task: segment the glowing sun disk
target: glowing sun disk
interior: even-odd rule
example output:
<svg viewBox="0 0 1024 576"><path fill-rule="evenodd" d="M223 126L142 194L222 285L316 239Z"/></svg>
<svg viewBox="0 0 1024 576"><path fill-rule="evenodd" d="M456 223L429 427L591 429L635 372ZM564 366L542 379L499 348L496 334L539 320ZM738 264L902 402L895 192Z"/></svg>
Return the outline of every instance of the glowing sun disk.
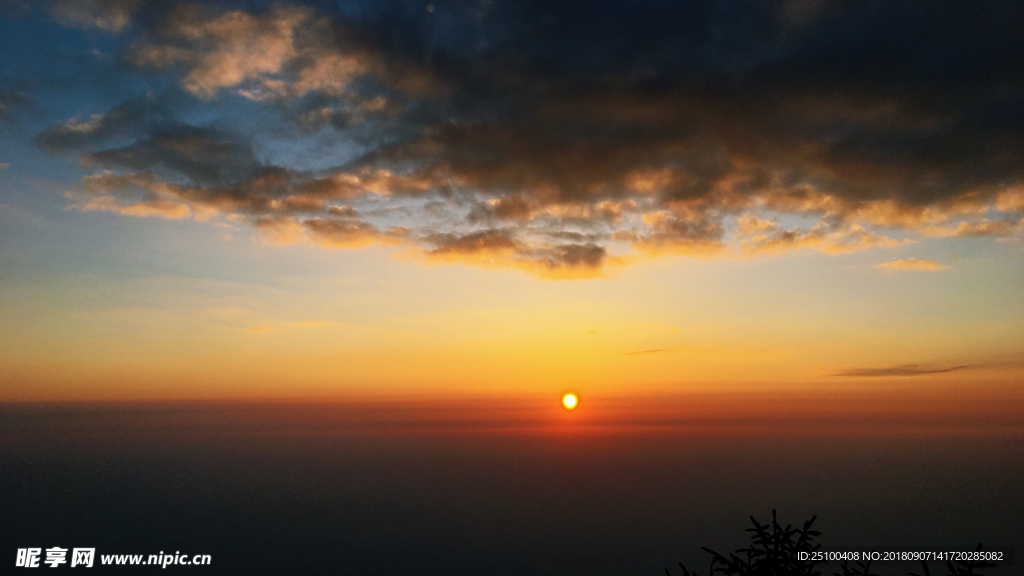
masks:
<svg viewBox="0 0 1024 576"><path fill-rule="evenodd" d="M571 393L569 393L562 396L562 404L565 409L570 410L575 409L578 403L578 399L576 395Z"/></svg>

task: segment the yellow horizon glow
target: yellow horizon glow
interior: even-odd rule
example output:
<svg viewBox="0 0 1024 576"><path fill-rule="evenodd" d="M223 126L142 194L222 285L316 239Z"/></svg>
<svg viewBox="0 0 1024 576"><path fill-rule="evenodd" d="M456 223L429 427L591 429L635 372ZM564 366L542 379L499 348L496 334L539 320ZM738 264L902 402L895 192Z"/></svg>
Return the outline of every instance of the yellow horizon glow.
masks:
<svg viewBox="0 0 1024 576"><path fill-rule="evenodd" d="M882 274L872 267L878 256L864 256L861 268L823 255L763 262L667 260L633 266L610 280L545 281L517 272L459 267L427 267L383 257L380 251L318 253L297 247L276 248L254 245L242 247L254 268L234 280L210 277L65 275L8 286L0 327L0 402L41 401L260 400L433 395L552 395L585 388L589 396L830 389L871 386L883 380L843 376L841 372L915 365L935 373L886 379L889 384L943 386L957 382L1019 383L1019 335L1024 325L1015 310L1013 275L971 269L966 261L940 275ZM970 366L943 374L943 367ZM269 277L265 284L247 279Z"/></svg>

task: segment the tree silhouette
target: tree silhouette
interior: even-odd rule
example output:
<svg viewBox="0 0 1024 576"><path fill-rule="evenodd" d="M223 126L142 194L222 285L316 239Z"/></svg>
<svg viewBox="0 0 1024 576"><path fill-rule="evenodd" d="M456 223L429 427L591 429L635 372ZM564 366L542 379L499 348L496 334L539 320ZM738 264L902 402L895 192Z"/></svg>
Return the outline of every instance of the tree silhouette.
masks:
<svg viewBox="0 0 1024 576"><path fill-rule="evenodd" d="M710 576L821 576L822 572L817 568L827 563L822 560L814 560L811 553L820 549L822 544L814 542L822 533L812 529L816 516L804 523L801 529L788 524L783 526L777 521L777 511L773 510L771 524L762 524L750 516L753 527L745 530L751 534L751 545L731 553L727 556L706 547L700 548L711 555ZM996 567L993 563L981 561L951 561L946 564L949 576L985 576L976 570ZM833 576L880 576L871 571L871 560L851 562L843 560ZM921 562L922 574L910 572L907 576L933 576L925 561ZM698 576L680 561L679 565L683 576ZM800 560L800 552L808 553L804 560ZM672 576L671 570L665 568L666 576ZM979 543L975 551L981 551L983 545Z"/></svg>
<svg viewBox="0 0 1024 576"><path fill-rule="evenodd" d="M710 574L726 576L820 576L821 572L814 569L824 562L811 560L798 560L799 552L814 552L822 546L813 542L821 533L811 528L817 517L813 517L805 523L802 528L795 528L791 525L782 526L777 519L777 511L773 510L771 524L761 524L753 516L749 517L754 527L745 530L751 533L752 546L735 551L726 556L703 546L703 550L712 556ZM697 576L681 563L680 564L684 576ZM667 568L666 575L671 576Z"/></svg>

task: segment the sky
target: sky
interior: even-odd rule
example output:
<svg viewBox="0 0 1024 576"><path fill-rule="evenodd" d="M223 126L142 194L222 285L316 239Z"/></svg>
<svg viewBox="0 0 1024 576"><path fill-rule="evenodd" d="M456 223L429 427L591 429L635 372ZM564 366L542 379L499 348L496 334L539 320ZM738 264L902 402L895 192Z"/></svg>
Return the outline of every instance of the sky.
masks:
<svg viewBox="0 0 1024 576"><path fill-rule="evenodd" d="M136 0L0 1L0 389L0 401L389 398L577 393L612 396L800 392L940 397L951 403L983 395L995 406L1022 395L1024 316L1024 7L1018 2L569 2L563 1L143 2Z"/></svg>

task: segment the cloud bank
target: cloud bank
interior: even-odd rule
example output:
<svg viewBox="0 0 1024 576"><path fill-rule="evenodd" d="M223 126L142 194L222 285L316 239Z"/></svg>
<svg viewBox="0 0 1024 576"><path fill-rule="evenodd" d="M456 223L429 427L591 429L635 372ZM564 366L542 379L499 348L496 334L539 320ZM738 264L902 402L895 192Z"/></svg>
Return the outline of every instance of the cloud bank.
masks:
<svg viewBox="0 0 1024 576"><path fill-rule="evenodd" d="M306 243L332 250L385 245L416 261L519 268L546 278L594 277L613 267L656 255L769 257L803 250L835 254L889 249L932 238L1020 236L1024 231L1024 42L1016 24L1024 20L1021 3L995 1L966 14L956 2L829 2L580 3L559 1L438 5L434 12L412 2L385 2L335 12L296 3L249 11L224 4L153 4L123 2L53 3L58 22L106 30L121 39L124 65L154 80L170 80L175 87L142 94L88 118L71 118L36 135L36 145L58 154L72 154L93 171L70 196L72 208L142 217L189 218L252 226L266 243ZM232 108L275 119L274 131L217 116ZM937 269L914 259L886 263L884 269ZM284 150L305 149L301 163Z"/></svg>

